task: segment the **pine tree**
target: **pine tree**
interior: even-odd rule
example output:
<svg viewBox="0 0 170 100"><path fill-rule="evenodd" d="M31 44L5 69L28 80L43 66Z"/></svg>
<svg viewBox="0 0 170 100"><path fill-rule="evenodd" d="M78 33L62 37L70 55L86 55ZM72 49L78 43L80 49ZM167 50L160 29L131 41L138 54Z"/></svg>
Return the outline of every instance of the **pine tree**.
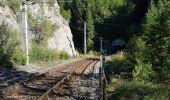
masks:
<svg viewBox="0 0 170 100"><path fill-rule="evenodd" d="M87 21L86 19L87 23L87 36L88 34L87 41L87 46L89 49L93 49L94 41L93 40L95 32L94 27L94 21L92 15L91 8L89 4L87 4L87 8L86 13L87 19L86 17Z"/></svg>
<svg viewBox="0 0 170 100"><path fill-rule="evenodd" d="M170 2L167 0L160 0L158 4L156 4L153 2L152 2L149 10L146 17L146 22L144 25L144 38L146 42L146 44L149 49L149 56L150 62L153 66L154 69L159 73L160 73L166 69L167 69L168 59L167 59L170 53L170 18Z"/></svg>

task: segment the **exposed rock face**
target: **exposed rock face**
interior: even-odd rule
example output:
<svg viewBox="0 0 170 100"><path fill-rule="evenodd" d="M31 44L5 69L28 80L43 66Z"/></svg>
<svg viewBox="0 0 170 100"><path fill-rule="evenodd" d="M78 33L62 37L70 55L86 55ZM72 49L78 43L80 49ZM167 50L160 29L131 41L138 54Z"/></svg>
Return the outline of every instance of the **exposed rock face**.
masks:
<svg viewBox="0 0 170 100"><path fill-rule="evenodd" d="M13 30L20 32L21 31L20 28L21 28L19 23L17 21L15 17L16 17L8 6L1 7L0 5L0 25L3 23L5 23L9 25L9 26L13 28Z"/></svg>
<svg viewBox="0 0 170 100"><path fill-rule="evenodd" d="M31 5L28 6L28 10L30 10L33 15L36 16L44 16L48 18L50 18L48 19L52 21L51 22L57 26L58 26L56 30L54 32L54 36L48 39L50 40L47 41L48 45L48 48L55 49L60 50L58 51L63 51L67 52L70 56L76 55L76 54L73 41L73 37L70 29L69 26L68 22L59 14L60 10L59 12L59 7L57 2L54 2L52 6L51 7L46 3L38 2L40 3L38 3Z"/></svg>
<svg viewBox="0 0 170 100"><path fill-rule="evenodd" d="M53 2L53 5L49 6L49 4L45 2L42 2L45 0L40 0L40 2L37 2L33 4L26 6L28 7L28 11L34 16L36 17L40 17L43 16L48 18L51 22L57 26L57 27L54 32L54 35L50 38L48 39L47 43L48 48L52 49L56 49L58 51L62 51L66 52L71 56L77 55L76 54L73 41L73 37L70 29L69 26L68 22L60 15L59 6L57 2ZM3 21L9 24L14 29L21 32L21 26L20 22L17 22L16 18L17 16L12 12L8 6L2 7L0 5L0 23L4 22ZM29 31L29 35L32 36L33 32Z"/></svg>

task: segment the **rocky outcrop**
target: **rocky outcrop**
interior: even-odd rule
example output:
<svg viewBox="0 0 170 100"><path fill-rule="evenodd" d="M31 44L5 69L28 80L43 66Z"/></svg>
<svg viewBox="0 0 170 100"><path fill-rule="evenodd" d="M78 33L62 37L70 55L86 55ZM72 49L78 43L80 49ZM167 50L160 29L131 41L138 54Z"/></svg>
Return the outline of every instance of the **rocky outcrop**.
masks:
<svg viewBox="0 0 170 100"><path fill-rule="evenodd" d="M54 35L48 39L47 43L47 47L51 49L56 49L58 51L62 51L66 52L71 56L77 55L76 54L76 52L74 46L73 40L73 36L69 27L69 25L67 21L60 15L59 6L57 2L53 2L52 5L50 5L46 2L43 1L45 0L39 0L39 2L37 2L33 3L29 1L28 10L33 16L38 17L44 16L45 17L49 19L52 23L53 24L57 26L57 27L54 32ZM10 8L6 5L4 6L0 6L0 23L4 22L9 24L12 28L20 32L22 32L21 29L21 24L17 19L18 16L14 14ZM29 36L32 36L33 32L29 31ZM22 14L20 13L19 13L20 15ZM30 38L31 40L31 37Z"/></svg>
<svg viewBox="0 0 170 100"><path fill-rule="evenodd" d="M52 21L51 22L57 26L57 29L55 29L53 37L49 38L48 42L47 40L48 46L48 48L55 49L60 50L58 51L63 51L67 52L70 56L76 55L76 54L73 41L73 37L70 29L69 26L68 22L60 15L59 7L57 2L53 2L53 5L50 5L42 0L42 1L28 6L28 11L29 9L31 13L35 16L44 16L48 18L48 19Z"/></svg>
<svg viewBox="0 0 170 100"><path fill-rule="evenodd" d="M3 6L0 6L0 25L3 23L5 23L9 25L9 26L13 28L13 30L20 32L22 31L20 30L21 28L20 24L18 23L16 19L16 15L14 15L14 14L10 8L6 5L5 6L1 7Z"/></svg>

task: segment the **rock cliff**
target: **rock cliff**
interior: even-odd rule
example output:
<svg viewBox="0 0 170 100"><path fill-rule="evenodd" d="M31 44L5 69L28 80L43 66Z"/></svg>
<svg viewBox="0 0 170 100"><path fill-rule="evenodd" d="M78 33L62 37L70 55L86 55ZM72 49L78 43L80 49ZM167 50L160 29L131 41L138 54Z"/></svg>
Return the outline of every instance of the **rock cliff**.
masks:
<svg viewBox="0 0 170 100"><path fill-rule="evenodd" d="M28 2L27 3L28 12L31 13L32 16L39 17L43 16L47 18L51 21L51 23L57 26L56 29L55 29L52 37L49 37L48 41L47 39L47 47L51 49L55 49L58 51L62 51L66 52L70 55L72 56L76 55L76 54L73 41L73 36L69 27L69 25L68 23L60 14L59 6L57 2L53 2L49 4L51 5L47 4L50 2L45 2L49 0L40 0L36 2L35 1L33 2L30 1ZM6 1L4 0L2 1L4 2L0 1L0 23L1 25L3 21L4 22L11 26L13 30L15 30L21 33L22 33L21 14L21 5L20 3L20 7L19 11L14 11L14 9L12 9L6 4L1 4ZM30 29L29 31L29 39L33 38L33 34L34 34Z"/></svg>

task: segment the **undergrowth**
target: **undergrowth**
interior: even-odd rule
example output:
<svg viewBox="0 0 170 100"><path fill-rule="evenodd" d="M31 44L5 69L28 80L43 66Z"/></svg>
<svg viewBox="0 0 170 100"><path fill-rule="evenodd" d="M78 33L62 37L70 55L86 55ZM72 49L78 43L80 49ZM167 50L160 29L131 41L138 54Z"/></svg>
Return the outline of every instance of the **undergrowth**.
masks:
<svg viewBox="0 0 170 100"><path fill-rule="evenodd" d="M170 98L170 86L166 84L161 84L149 82L139 81L127 81L119 79L114 79L116 78L112 79L108 86L108 92L107 90L109 97L108 99L111 100L115 99L118 100L169 100ZM114 87L114 89L111 88Z"/></svg>
<svg viewBox="0 0 170 100"><path fill-rule="evenodd" d="M46 47L41 45L35 44L33 44L31 49L30 52L30 56L29 54L30 58L30 61L33 63L37 61L44 61L45 62L57 60L68 59L69 57L69 55L68 54L64 52L60 52L55 50L49 49Z"/></svg>

